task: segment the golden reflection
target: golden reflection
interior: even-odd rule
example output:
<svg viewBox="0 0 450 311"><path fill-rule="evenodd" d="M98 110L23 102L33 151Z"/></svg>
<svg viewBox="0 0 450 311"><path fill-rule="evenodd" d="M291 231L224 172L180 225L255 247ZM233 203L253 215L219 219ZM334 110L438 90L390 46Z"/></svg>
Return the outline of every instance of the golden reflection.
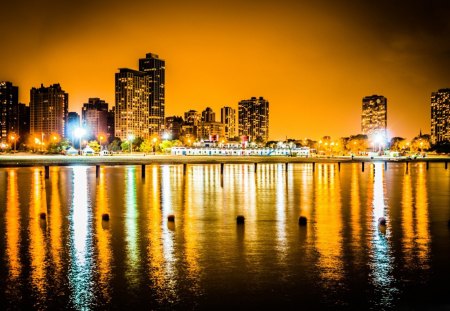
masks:
<svg viewBox="0 0 450 311"><path fill-rule="evenodd" d="M413 242L414 238L413 223L413 200L412 189L411 174L405 174L403 178L402 197L402 202L401 206L402 214L402 232L403 234L402 241L405 263L408 268L412 263L411 261L413 256Z"/></svg>
<svg viewBox="0 0 450 311"><path fill-rule="evenodd" d="M61 205L59 183L59 167L55 167L57 168L52 169L52 173L50 178L51 186L50 213L49 217L50 227L51 253L54 267L55 279L59 279L63 264L62 263L61 254L63 249L62 244L62 232L61 234L62 226Z"/></svg>
<svg viewBox="0 0 450 311"><path fill-rule="evenodd" d="M354 243L359 246L361 242L361 233L362 231L360 221L361 223L361 204L360 200L359 179L359 166L356 164L352 164L351 185L351 200L350 204L351 208L351 222L352 238ZM359 251L354 255L358 256Z"/></svg>
<svg viewBox="0 0 450 311"><path fill-rule="evenodd" d="M20 252L20 223L19 196L17 184L17 172L13 169L7 169L7 175L6 210L5 218L6 240L6 249L7 261L9 265L9 271L8 280L10 284L14 286L21 272Z"/></svg>
<svg viewBox="0 0 450 311"><path fill-rule="evenodd" d="M317 167L317 173L315 185L315 208L316 240L316 248L319 255L318 264L320 276L326 285L328 280L338 282L343 278L343 261L341 211L340 181L332 164L322 164Z"/></svg>
<svg viewBox="0 0 450 311"><path fill-rule="evenodd" d="M416 215L415 219L416 227L416 234L415 236L418 250L417 254L419 261L420 265L424 268L428 268L429 250L430 245L429 226L428 201L427 184L427 173L424 167L426 165L422 162L417 172L416 193Z"/></svg>
<svg viewBox="0 0 450 311"><path fill-rule="evenodd" d="M110 287L111 277L111 263L112 259L111 248L111 233L108 226L102 219L102 215L110 213L108 198L108 191L106 183L105 168L101 166L96 189L96 213L95 217L96 225L96 238L98 253L98 263L99 285L105 305L109 303L111 299Z"/></svg>
<svg viewBox="0 0 450 311"><path fill-rule="evenodd" d="M125 192L125 203L126 207L125 216L125 235L127 254L127 262L126 275L132 286L137 286L139 281L138 268L140 257L139 259L138 228L137 220L138 222L139 212L137 207L136 180L136 170L135 166L126 167Z"/></svg>
<svg viewBox="0 0 450 311"><path fill-rule="evenodd" d="M33 168L32 187L29 213L30 217L29 226L29 235L30 239L29 250L31 262L31 281L33 288L37 293L39 300L45 301L47 293L46 292L46 271L47 267L46 260L46 250L44 237L44 233L46 226L45 220L40 219L40 213L46 213L46 197L43 176L41 170L38 168Z"/></svg>
<svg viewBox="0 0 450 311"><path fill-rule="evenodd" d="M273 168L276 170L277 177L275 185L276 187L276 221L277 226L276 230L277 234L277 255L282 263L287 255L287 249L286 226L286 184L284 172L284 165L280 164Z"/></svg>

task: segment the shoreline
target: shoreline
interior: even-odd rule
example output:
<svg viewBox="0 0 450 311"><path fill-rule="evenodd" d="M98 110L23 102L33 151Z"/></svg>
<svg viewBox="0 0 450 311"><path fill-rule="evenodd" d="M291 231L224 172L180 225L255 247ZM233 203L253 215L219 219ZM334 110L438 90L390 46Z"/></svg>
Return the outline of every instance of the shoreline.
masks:
<svg viewBox="0 0 450 311"><path fill-rule="evenodd" d="M242 164L265 163L346 163L379 162L397 163L408 162L438 162L445 163L450 162L450 156L428 156L424 158L420 157L415 159L404 157L393 158L389 157L354 157L353 160L350 156L316 157L299 157L277 156L220 156L216 155L212 156L208 155L200 156L154 155L135 154L131 155L95 156L75 156L53 155L44 155L24 154L19 153L15 154L0 155L0 167L19 167L42 166L61 166L84 165L88 166L97 165L104 165L108 166L119 165L139 165L162 164Z"/></svg>

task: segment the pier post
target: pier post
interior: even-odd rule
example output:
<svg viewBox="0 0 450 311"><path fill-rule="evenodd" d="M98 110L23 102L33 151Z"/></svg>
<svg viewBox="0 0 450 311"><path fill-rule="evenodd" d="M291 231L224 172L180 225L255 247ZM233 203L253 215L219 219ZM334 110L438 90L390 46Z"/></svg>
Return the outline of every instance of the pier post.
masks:
<svg viewBox="0 0 450 311"><path fill-rule="evenodd" d="M388 166L387 162L386 160L384 163L384 167L386 171Z"/></svg>
<svg viewBox="0 0 450 311"><path fill-rule="evenodd" d="M288 169L288 164L290 163L286 162L285 165L285 170L287 173Z"/></svg>
<svg viewBox="0 0 450 311"><path fill-rule="evenodd" d="M96 170L96 178L100 177L99 176L100 166L98 165L95 166Z"/></svg>
<svg viewBox="0 0 450 311"><path fill-rule="evenodd" d="M312 162L312 170L314 173L315 169L315 162Z"/></svg>
<svg viewBox="0 0 450 311"><path fill-rule="evenodd" d="M426 168L428 171L429 167L429 161L426 161Z"/></svg>
<svg viewBox="0 0 450 311"><path fill-rule="evenodd" d="M187 165L185 162L183 165L183 175L186 175Z"/></svg>
<svg viewBox="0 0 450 311"><path fill-rule="evenodd" d="M364 168L365 162L362 162L362 172L364 172Z"/></svg>
<svg viewBox="0 0 450 311"><path fill-rule="evenodd" d="M141 166L141 177L144 178L145 178L146 172L146 166L147 165L143 164Z"/></svg>
<svg viewBox="0 0 450 311"><path fill-rule="evenodd" d="M409 164L409 162L406 162L406 174L408 174Z"/></svg>
<svg viewBox="0 0 450 311"><path fill-rule="evenodd" d="M340 173L341 163L341 162L338 162L338 170Z"/></svg>
<svg viewBox="0 0 450 311"><path fill-rule="evenodd" d="M255 161L254 166L254 171L256 174L257 170L257 164Z"/></svg>
<svg viewBox="0 0 450 311"><path fill-rule="evenodd" d="M220 174L223 175L224 171L224 163L221 163L220 166Z"/></svg>
<svg viewBox="0 0 450 311"><path fill-rule="evenodd" d="M49 179L49 166L45 166L45 179Z"/></svg>

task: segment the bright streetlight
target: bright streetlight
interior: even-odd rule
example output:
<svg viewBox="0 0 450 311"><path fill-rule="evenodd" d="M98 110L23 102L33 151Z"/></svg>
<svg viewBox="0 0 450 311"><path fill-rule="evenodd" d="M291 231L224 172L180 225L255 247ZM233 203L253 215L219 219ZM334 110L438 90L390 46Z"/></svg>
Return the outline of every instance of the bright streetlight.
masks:
<svg viewBox="0 0 450 311"><path fill-rule="evenodd" d="M99 137L100 149L101 151L102 149L102 141L104 138L104 136L103 135L99 135L98 139Z"/></svg>
<svg viewBox="0 0 450 311"><path fill-rule="evenodd" d="M82 145L81 147L81 142L82 138L85 134L85 129L80 127L79 127L74 130L75 137L76 136L79 140L79 151L80 155L82 154L81 149Z"/></svg>
<svg viewBox="0 0 450 311"><path fill-rule="evenodd" d="M11 141L14 143L14 148L13 152L17 151L16 150L16 138L14 134L10 136Z"/></svg>
<svg viewBox="0 0 450 311"><path fill-rule="evenodd" d="M128 137L128 139L130 143L130 154L131 154L133 150L132 143L134 139L134 137L131 133Z"/></svg>
<svg viewBox="0 0 450 311"><path fill-rule="evenodd" d="M156 145L155 147L157 140L157 138L155 137L152 139L153 143L153 154L155 154L156 150Z"/></svg>

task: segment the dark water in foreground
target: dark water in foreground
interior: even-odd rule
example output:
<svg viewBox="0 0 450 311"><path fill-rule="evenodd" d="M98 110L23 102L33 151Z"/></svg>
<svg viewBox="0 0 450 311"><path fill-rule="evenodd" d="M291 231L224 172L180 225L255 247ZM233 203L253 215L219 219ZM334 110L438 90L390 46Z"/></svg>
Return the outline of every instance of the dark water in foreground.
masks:
<svg viewBox="0 0 450 311"><path fill-rule="evenodd" d="M450 217L450 170L445 170L442 163L431 163L428 171L424 163L411 164L407 173L404 164L390 164L388 170L380 163L367 166L363 173L360 164L343 164L339 173L336 164L317 164L314 173L310 164L291 164L286 173L284 164L259 164L255 175L253 165L226 165L222 181L219 165L191 165L184 177L182 165L151 165L146 167L146 177L142 180L140 166L101 167L98 179L94 167L52 167L47 181L42 168L0 168L0 309L228 309L254 309L265 307L272 309L344 309L401 310L450 309L450 231L446 223ZM385 231L378 227L377 219L384 215L388 221ZM308 227L298 226L299 214L308 217ZM236 215L245 215L245 225L236 225ZM110 213L110 222L102 221L102 213ZM175 214L175 224L167 222L168 214ZM46 213L46 220L40 219L40 213Z"/></svg>

